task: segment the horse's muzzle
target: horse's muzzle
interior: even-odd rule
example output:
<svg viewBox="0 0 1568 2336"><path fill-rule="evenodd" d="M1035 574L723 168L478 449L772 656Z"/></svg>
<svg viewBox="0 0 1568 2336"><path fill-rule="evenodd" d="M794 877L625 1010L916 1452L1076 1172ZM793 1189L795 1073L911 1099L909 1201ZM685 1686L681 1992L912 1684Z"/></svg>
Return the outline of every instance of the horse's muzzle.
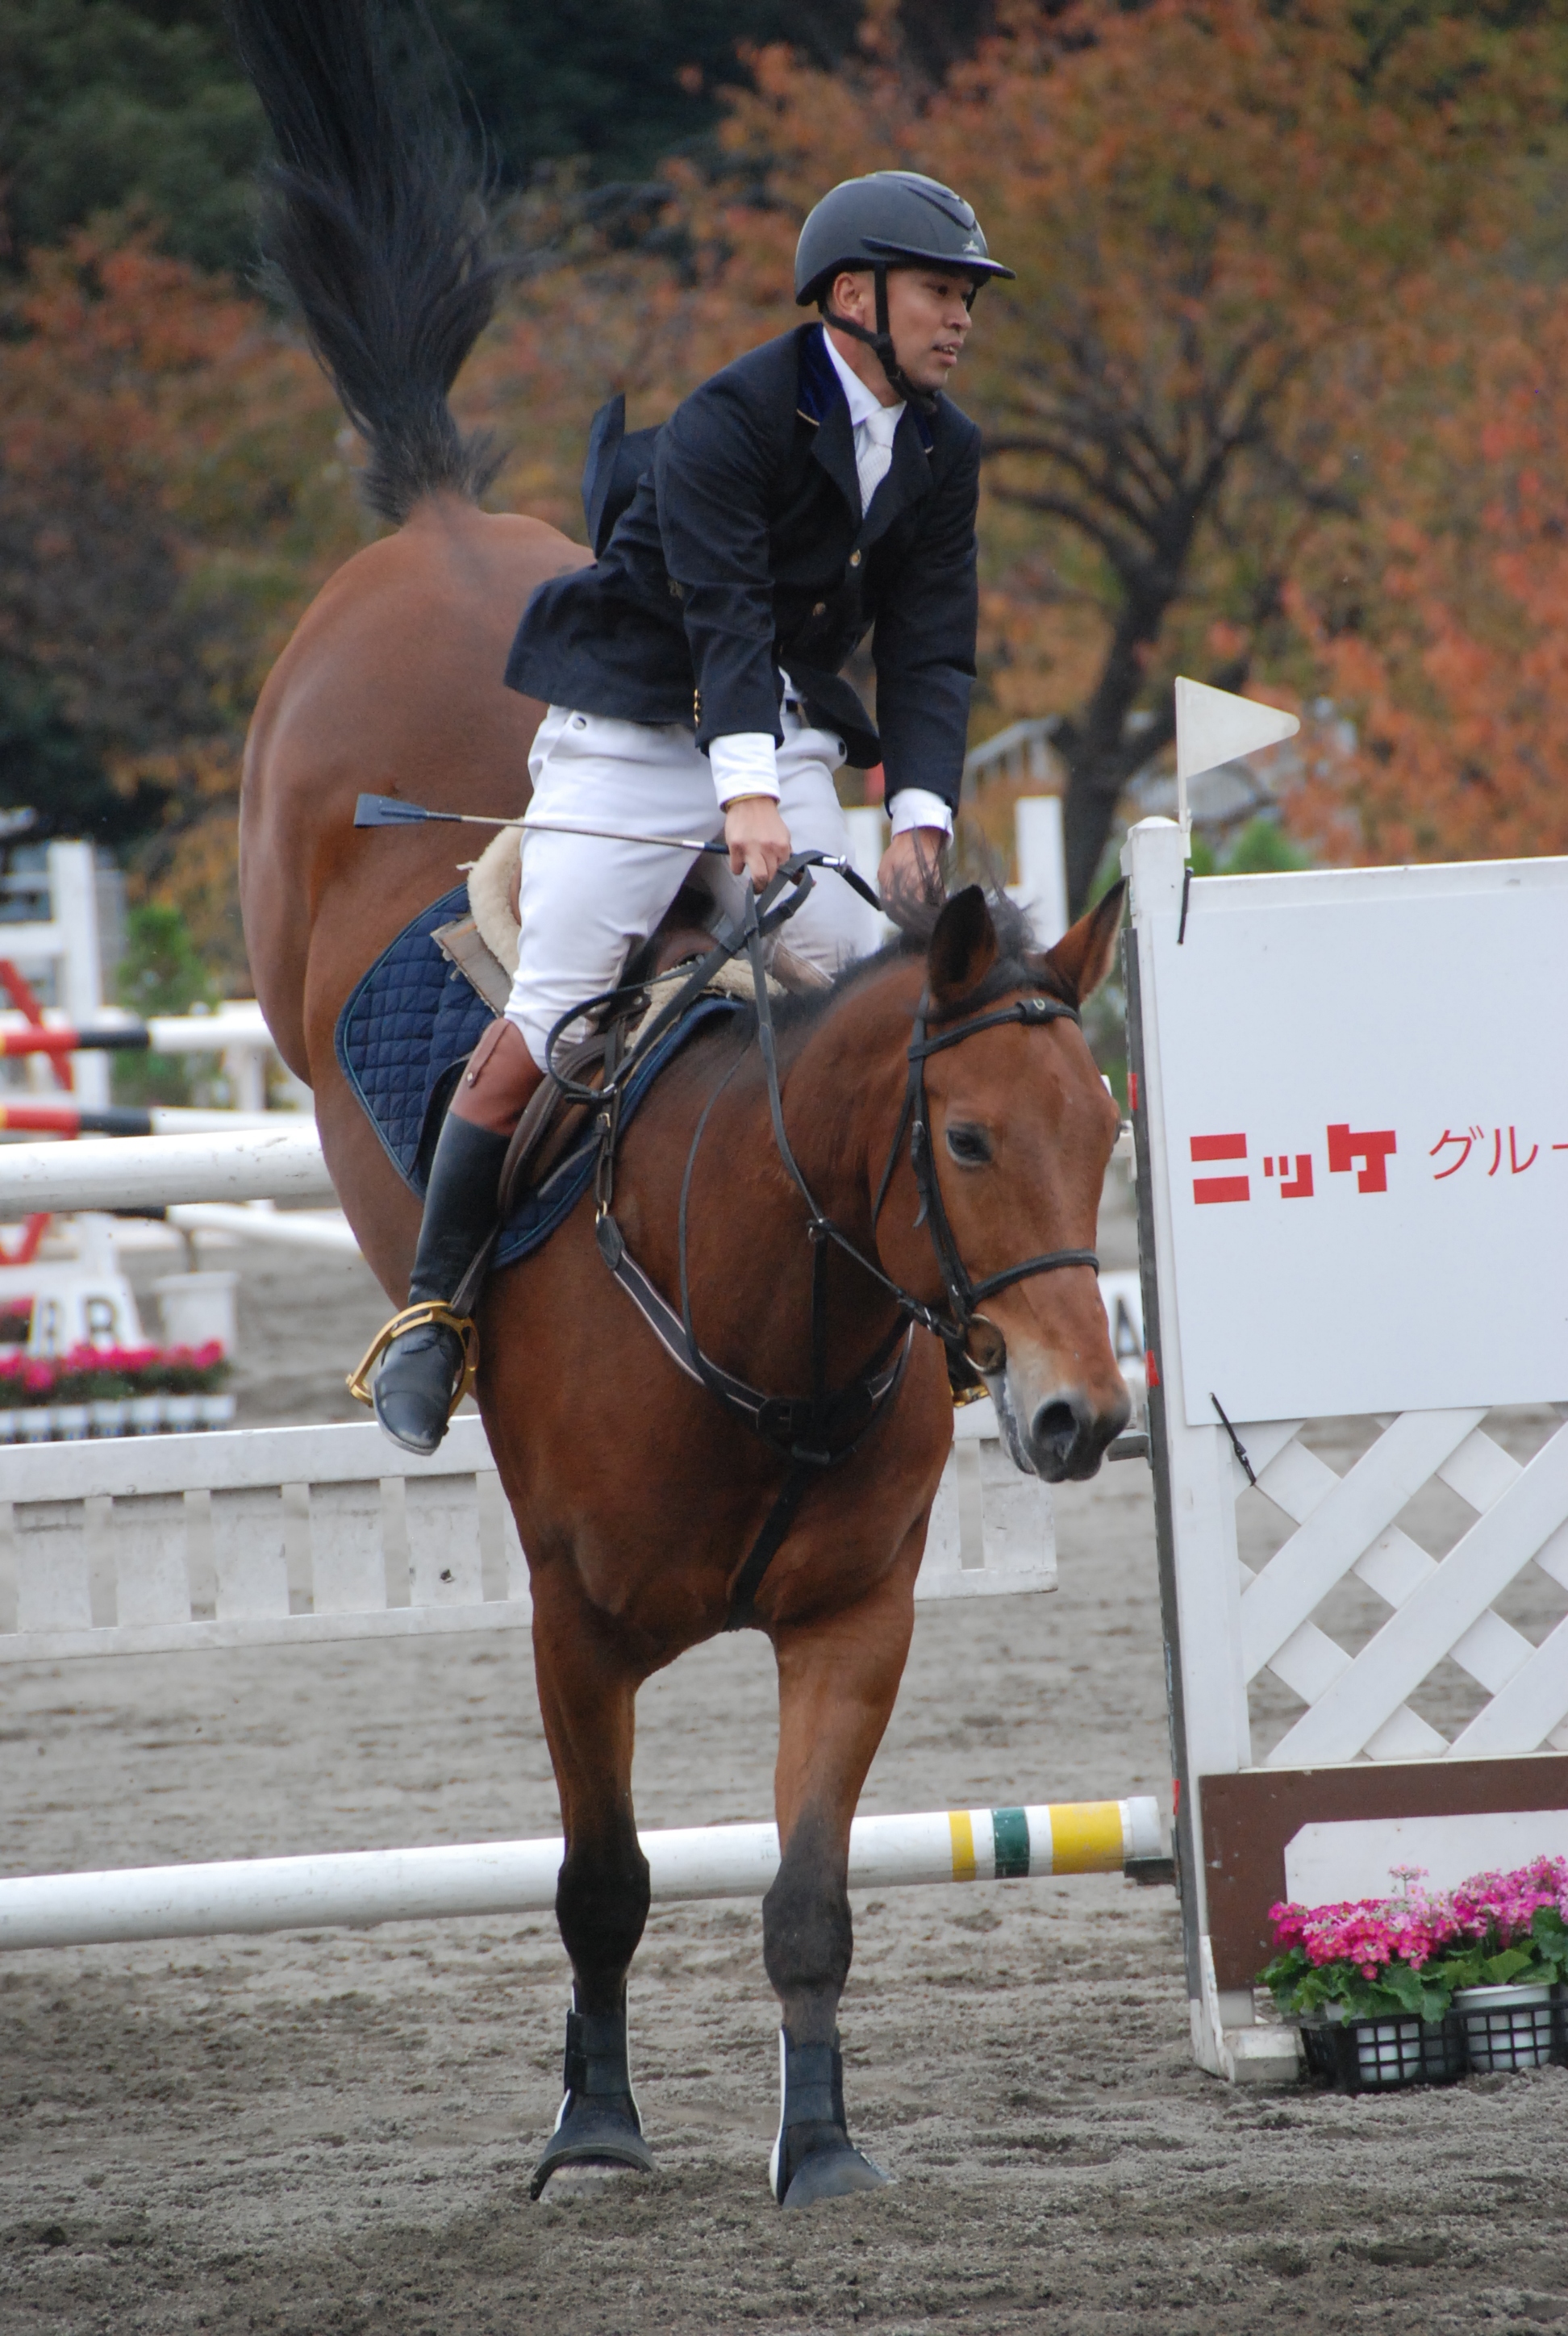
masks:
<svg viewBox="0 0 1568 2336"><path fill-rule="evenodd" d="M1038 1405L1029 1420L1023 1441L1029 1464L1037 1475L1048 1483L1086 1479L1096 1473L1106 1446L1126 1426L1132 1407L1125 1388L1108 1408L1095 1406L1080 1389L1070 1389L1057 1394Z"/></svg>

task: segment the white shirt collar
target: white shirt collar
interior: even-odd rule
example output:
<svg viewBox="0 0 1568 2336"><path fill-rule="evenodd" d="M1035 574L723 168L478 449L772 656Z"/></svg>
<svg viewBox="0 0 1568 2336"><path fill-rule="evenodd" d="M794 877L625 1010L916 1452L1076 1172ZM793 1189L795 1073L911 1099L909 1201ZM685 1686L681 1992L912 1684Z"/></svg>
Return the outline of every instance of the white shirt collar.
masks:
<svg viewBox="0 0 1568 2336"><path fill-rule="evenodd" d="M842 355L824 325L822 328L823 343L846 396L852 426L858 426L874 414L884 412L901 419L902 401L892 408L884 409L870 389L852 369Z"/></svg>

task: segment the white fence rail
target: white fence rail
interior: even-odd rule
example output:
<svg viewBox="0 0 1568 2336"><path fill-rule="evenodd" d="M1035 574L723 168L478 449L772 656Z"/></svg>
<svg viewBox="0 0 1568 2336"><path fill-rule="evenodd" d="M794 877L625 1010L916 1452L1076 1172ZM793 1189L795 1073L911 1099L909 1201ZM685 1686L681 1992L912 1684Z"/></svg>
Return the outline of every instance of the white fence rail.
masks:
<svg viewBox="0 0 1568 2336"><path fill-rule="evenodd" d="M427 1460L399 1451L373 1423L169 1436L13 1448L0 1456L0 1662L525 1627L531 1618L526 1564L479 1419L470 1414L454 1421L439 1453ZM994 1595L1056 1587L1053 1518L1047 1488L1011 1469L988 1402L959 1413L955 1445L938 1496L917 1598Z"/></svg>

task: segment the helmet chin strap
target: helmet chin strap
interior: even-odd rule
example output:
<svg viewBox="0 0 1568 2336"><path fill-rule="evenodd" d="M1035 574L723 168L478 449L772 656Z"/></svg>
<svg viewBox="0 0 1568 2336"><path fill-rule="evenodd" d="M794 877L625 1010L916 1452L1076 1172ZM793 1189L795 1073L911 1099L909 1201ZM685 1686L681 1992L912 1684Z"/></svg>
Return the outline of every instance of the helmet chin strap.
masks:
<svg viewBox="0 0 1568 2336"><path fill-rule="evenodd" d="M824 322L874 349L888 380L897 394L929 417L936 413L941 393L922 388L911 380L899 365L890 326L886 266L879 265L874 268L877 326L874 332L825 307L823 313Z"/></svg>

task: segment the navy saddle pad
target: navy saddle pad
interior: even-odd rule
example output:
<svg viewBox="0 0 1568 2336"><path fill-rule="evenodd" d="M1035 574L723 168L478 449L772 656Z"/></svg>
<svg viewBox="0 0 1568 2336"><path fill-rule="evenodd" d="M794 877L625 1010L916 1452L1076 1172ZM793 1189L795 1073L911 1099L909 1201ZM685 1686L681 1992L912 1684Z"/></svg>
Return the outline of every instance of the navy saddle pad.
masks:
<svg viewBox="0 0 1568 2336"><path fill-rule="evenodd" d="M337 1019L336 1049L340 1067L405 1184L423 1198L443 1114L464 1061L493 1017L492 1009L433 940L433 930L469 913L466 887L457 888L432 904L408 924L355 986ZM590 1183L595 1158L594 1140L587 1133L538 1188L522 1196L502 1234L491 1262L496 1267L514 1261L540 1247L574 1207ZM700 997L632 1076L622 1107L624 1127L665 1065L698 1027L744 1008L743 1001L718 995Z"/></svg>

